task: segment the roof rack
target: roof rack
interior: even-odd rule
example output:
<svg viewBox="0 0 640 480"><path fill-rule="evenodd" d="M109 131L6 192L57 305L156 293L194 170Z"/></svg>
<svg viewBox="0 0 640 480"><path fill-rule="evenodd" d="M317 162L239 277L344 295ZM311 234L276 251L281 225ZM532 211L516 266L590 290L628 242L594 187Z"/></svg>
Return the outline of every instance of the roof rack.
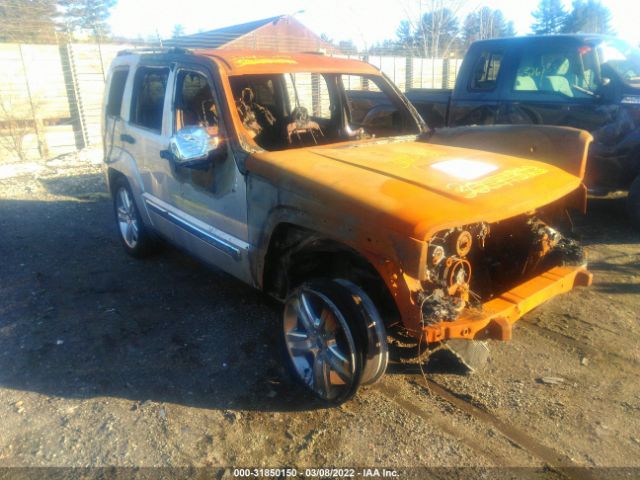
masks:
<svg viewBox="0 0 640 480"><path fill-rule="evenodd" d="M189 54L193 52L188 49L177 47L145 47L143 48L138 48L128 49L122 50L117 53L117 56L131 55L140 54Z"/></svg>

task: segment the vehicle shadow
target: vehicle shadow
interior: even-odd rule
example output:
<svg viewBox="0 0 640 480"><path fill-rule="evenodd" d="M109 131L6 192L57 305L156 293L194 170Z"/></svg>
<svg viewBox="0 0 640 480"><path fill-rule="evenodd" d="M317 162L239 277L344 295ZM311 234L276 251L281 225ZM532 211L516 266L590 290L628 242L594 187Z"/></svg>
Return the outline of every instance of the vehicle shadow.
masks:
<svg viewBox="0 0 640 480"><path fill-rule="evenodd" d="M279 326L279 306L266 296L222 272L204 267L186 255L169 247L154 257L140 261L128 257L118 243L110 200L104 197L87 201L87 192L83 191L68 201L0 200L0 256L2 263L0 286L0 386L67 398L116 397L138 402L148 401L168 402L203 408L273 411L313 410L321 406L290 381L282 365L275 335Z"/></svg>
<svg viewBox="0 0 640 480"><path fill-rule="evenodd" d="M586 215L580 214L572 214L576 233L585 246L604 243L613 245L620 244L633 244L640 243L640 231L633 227L626 210L626 197L611 198L589 197Z"/></svg>

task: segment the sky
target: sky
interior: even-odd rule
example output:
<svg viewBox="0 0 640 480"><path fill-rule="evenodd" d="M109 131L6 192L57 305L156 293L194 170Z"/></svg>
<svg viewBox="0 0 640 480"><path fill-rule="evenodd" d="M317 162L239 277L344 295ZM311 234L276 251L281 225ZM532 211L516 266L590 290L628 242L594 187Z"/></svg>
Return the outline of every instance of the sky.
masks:
<svg viewBox="0 0 640 480"><path fill-rule="evenodd" d="M161 38L169 38L175 24L184 25L186 33L195 33L201 30L208 30L283 14L292 14L317 34L325 33L334 41L351 40L360 47L366 47L385 39L393 39L399 23L417 9L418 0L238 0L232 1L204 0L120 0L112 12L111 23L113 34L134 37L159 34ZM518 34L528 34L533 20L531 13L536 7L538 1L508 0L452 0L452 4L465 4L460 11L461 18L472 10L485 6L502 10L508 20L513 20ZM636 45L640 44L640 2L636 0L603 0L603 4L609 8L612 14L611 25L618 36ZM562 0L568 11L572 0Z"/></svg>

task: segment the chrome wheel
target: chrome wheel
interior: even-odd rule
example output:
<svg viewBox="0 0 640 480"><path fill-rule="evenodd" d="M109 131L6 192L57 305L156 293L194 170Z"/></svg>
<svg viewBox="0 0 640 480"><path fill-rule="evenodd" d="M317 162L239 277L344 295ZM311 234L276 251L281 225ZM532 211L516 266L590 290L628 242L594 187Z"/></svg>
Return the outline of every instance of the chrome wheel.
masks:
<svg viewBox="0 0 640 480"><path fill-rule="evenodd" d="M296 374L314 394L324 400L332 401L340 398L353 389L355 383L360 380L356 374L356 344L344 316L327 296L310 288L303 286L292 293L287 300L284 313L284 336L286 348Z"/></svg>
<svg viewBox="0 0 640 480"><path fill-rule="evenodd" d="M115 199L116 203L116 211L117 219L120 235L127 246L131 249L135 249L138 245L140 230L140 224L139 220L132 196L126 187L122 186L117 191Z"/></svg>

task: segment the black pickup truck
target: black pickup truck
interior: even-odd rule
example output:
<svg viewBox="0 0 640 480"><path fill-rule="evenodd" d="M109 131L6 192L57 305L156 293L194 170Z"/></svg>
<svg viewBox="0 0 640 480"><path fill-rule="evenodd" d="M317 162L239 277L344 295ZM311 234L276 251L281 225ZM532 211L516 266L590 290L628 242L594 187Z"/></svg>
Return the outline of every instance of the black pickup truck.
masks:
<svg viewBox="0 0 640 480"><path fill-rule="evenodd" d="M494 39L473 43L465 56L453 90L411 89L406 94L430 128L466 126L470 125L523 124L569 126L589 131L595 137L590 149L585 183L593 193L602 194L617 190L629 190L629 208L632 218L640 225L640 50L618 39L603 36L580 35L535 36Z"/></svg>

